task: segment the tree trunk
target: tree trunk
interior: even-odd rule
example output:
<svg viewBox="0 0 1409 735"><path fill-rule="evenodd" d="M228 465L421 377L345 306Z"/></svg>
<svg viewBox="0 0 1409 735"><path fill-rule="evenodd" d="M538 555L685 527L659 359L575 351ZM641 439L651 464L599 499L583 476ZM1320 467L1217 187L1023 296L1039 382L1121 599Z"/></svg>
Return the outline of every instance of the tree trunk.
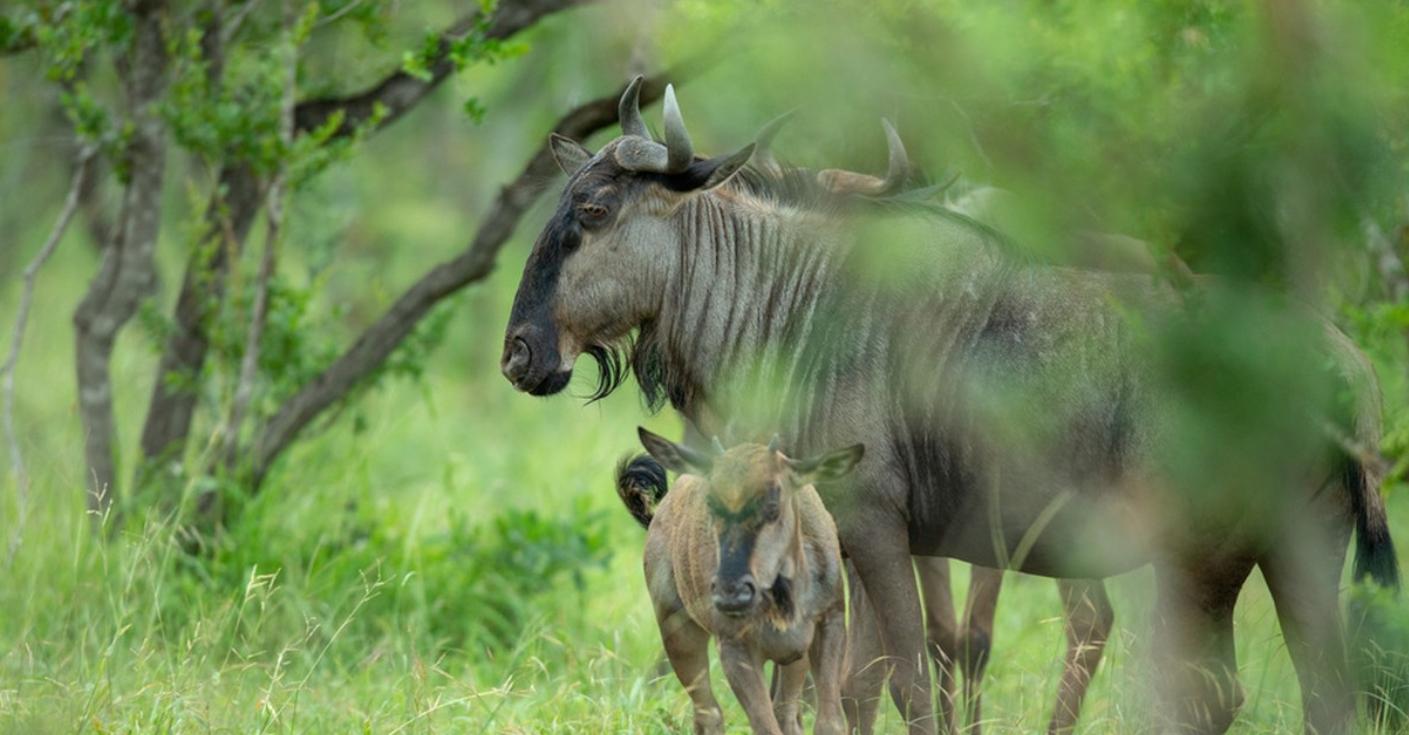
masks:
<svg viewBox="0 0 1409 735"><path fill-rule="evenodd" d="M154 251L160 223L160 204L165 162L165 130L157 108L165 86L167 59L162 29L163 9L160 2L138 3L133 9L133 34L129 48L117 64L133 133L124 153L127 176L122 199L120 218L105 248L100 268L74 315L79 412L85 436L89 510L105 513L116 496L116 443L109 361L117 335L155 288Z"/></svg>
<svg viewBox="0 0 1409 735"><path fill-rule="evenodd" d="M230 264L238 259L261 202L261 193L256 174L246 165L231 165L221 170L218 186L205 215L209 243L195 249L189 257L173 316L173 328L165 346L151 396L141 441L144 467L139 474L139 483L153 480L159 464L175 459L185 447L198 398L198 391L192 387L202 371L209 347L207 328L209 308L223 301Z"/></svg>

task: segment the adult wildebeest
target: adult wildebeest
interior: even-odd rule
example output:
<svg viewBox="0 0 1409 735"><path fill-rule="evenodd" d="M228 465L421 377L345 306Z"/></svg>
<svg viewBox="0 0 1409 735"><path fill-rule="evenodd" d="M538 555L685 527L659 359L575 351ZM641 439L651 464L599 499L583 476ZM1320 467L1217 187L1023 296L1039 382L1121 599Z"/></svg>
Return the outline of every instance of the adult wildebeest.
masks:
<svg viewBox="0 0 1409 735"><path fill-rule="evenodd" d="M956 619L947 558L917 557L915 563L926 616L925 630L939 683L941 723L954 732L961 703L967 732L976 735L981 729L981 685L990 653L996 606L1002 583L1002 570L972 566L968 593L960 617ZM1088 686L1100 662L1114 622L1114 613L1101 580L1057 579L1067 645L1058 691L1047 732L1054 735L1070 732L1075 726ZM878 655L881 645L873 610L853 577L850 639L851 651L844 702L853 730L865 735L872 732L885 670ZM1174 256L1165 268L1155 267L1154 250L1147 242L1096 233L1083 236L1073 266L1154 274L1167 272L1188 281L1188 268ZM833 168L817 174L819 184L833 192L879 195L898 188L908 177L908 165L903 145L892 127L886 124L891 163L885 179ZM986 225L1002 224L1010 194L989 186L971 189L945 206ZM770 155L766 144L777 131L776 120L761 131L754 159L775 171L783 170ZM962 672L962 699L955 679Z"/></svg>
<svg viewBox="0 0 1409 735"><path fill-rule="evenodd" d="M744 444L712 454L691 450L640 428L640 439L655 462L643 457L618 467L617 490L633 516L648 529L644 558L646 581L667 655L676 674L694 703L694 731L703 735L723 735L722 714L710 688L707 644L711 636L719 638L720 663L756 734L800 733L799 701L809 664L817 689L817 734L841 735L845 727L840 690L846 641L841 555L835 527L811 482L845 476L862 456L861 445L802 460L785 457L776 438L770 445ZM762 676L764 662L772 660L782 673L778 699L772 702ZM654 462L681 474L667 494L664 474Z"/></svg>
<svg viewBox="0 0 1409 735"><path fill-rule="evenodd" d="M1180 729L1226 730L1238 705L1231 612L1239 589L1255 564L1267 579L1300 680L1307 727L1321 733L1344 731L1354 714L1336 603L1341 565L1352 528L1357 538L1356 575L1394 585L1398 577L1374 464L1360 451L1379 442L1378 393L1369 364L1334 327L1276 297L1205 280L1183 295L1149 277L1086 272L1027 263L1006 250L993 232L964 217L933 207L849 208L781 178L744 169L753 147L715 158L695 157L672 93L666 93L665 144L651 140L633 104L623 111L623 135L596 153L558 137L552 147L571 179L526 263L507 329L502 370L515 387L539 396L564 389L578 356L588 352L604 366L601 394L614 387L622 372L613 347L633 335L631 366L647 397L663 397L706 433L749 435L779 427L796 453L865 442L868 454L849 479L818 486L870 600L880 612L882 642L892 664L891 693L915 733L933 732L928 668L911 554L942 556L1050 576L1105 578L1152 562L1156 566L1164 717Z"/></svg>

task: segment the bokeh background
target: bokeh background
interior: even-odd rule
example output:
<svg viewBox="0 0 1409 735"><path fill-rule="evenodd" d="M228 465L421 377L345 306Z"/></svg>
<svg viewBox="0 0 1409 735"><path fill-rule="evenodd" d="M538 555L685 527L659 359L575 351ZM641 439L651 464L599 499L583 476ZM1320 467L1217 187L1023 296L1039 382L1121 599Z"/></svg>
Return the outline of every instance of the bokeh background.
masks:
<svg viewBox="0 0 1409 735"><path fill-rule="evenodd" d="M799 111L775 144L780 157L804 166L884 171L883 115L894 121L929 182L959 177L951 196L987 184L1012 192L1004 226L1031 257L1061 264L1174 273L1169 260L1310 304L1337 322L1372 357L1384 390L1386 489L1394 532L1409 549L1409 355L1409 169L1409 7L1402 3L1106 2L1101 0L648 2L542 3L254 0L146 4L18 1L0 8L0 317L7 341L21 300L23 270L51 234L84 145L97 149L72 222L39 274L14 380L14 424L26 477L0 454L0 732L687 732L690 704L665 666L639 569L642 534L613 496L611 468L633 445L637 424L677 435L673 414L648 415L631 385L587 405L595 377L585 361L569 396L540 400L516 393L497 372L502 334L518 273L562 177L540 169L520 191L536 197L486 276L441 299L390 357L313 420L255 486L245 462L266 423L435 265L461 255L562 114L616 91L629 76L675 70L681 105L699 150L735 150L778 113ZM131 177L125 152L134 134L121 80L144 11L158 14L170 66L153 115L166 127L153 286L118 337L111 360L117 478L112 509L91 513L75 367L74 311L94 279ZM269 208L262 207L204 324L212 345L203 368L176 386L198 397L191 431L177 451L150 459L138 444L159 366L188 259L212 247L207 211L222 165L285 181L273 277L260 278ZM985 702L988 732L1028 732L1046 726L1065 644L1054 585L1013 574L1000 605ZM1247 700L1235 732L1283 732L1300 728L1297 685L1264 587L1254 574L1239 604L1237 645ZM1088 699L1081 732L1131 732L1149 696L1141 676L1153 580L1142 571L1111 580L1118 630ZM294 141L279 135L280 104L296 50L295 99L340 99L398 72L436 83L403 114L338 140L303 130ZM1388 715L1365 728L1404 729L1409 612L1382 592L1348 590L1354 610L1376 630L1361 662L1375 665ZM250 398L230 462L221 459L258 291L269 305ZM478 12L488 20L537 8L533 23L502 41L472 23L441 83L439 33ZM1092 231L1139 237L1153 255L1136 265L1090 249ZM1255 362L1217 389L1232 394L1279 371ZM223 68L211 77L209 29L224 38ZM1233 327L1206 341L1216 353L1241 338ZM742 713L724 696L733 731L744 732ZM609 124L586 142L595 147L618 133ZM894 710L884 706L882 728L901 731Z"/></svg>

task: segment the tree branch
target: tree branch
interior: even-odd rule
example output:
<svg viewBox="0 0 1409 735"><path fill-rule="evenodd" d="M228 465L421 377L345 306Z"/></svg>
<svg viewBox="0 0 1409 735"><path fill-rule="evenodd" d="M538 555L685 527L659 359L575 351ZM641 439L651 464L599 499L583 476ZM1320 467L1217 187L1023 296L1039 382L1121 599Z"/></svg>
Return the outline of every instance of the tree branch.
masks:
<svg viewBox="0 0 1409 735"><path fill-rule="evenodd" d="M240 430L253 395L262 340L267 319L269 284L275 270L278 243L284 217L284 199L286 192L287 162L281 162L281 167L271 183L266 201L266 233L256 283L249 330L247 334L238 377L224 434L224 462L231 462L236 457L239 447ZM297 17L289 0L284 0L285 74L280 111L279 133L281 142L287 149L292 147L298 61L298 46L294 36Z"/></svg>
<svg viewBox="0 0 1409 735"><path fill-rule="evenodd" d="M229 164L221 169L220 180L206 212L208 231L225 246L199 249L189 258L173 316L174 327L165 347L142 433L143 463L137 474L139 484L151 479L158 462L184 447L196 407L196 393L182 384L200 374L209 346L204 324L208 303L223 299L230 262L237 258L260 206L259 183L249 166ZM303 101L294 108L295 132L303 132L323 124L332 114L342 111L346 116L338 134L348 134L371 116L378 102L386 106L389 114L380 121L378 129L384 128L426 97L453 69L453 65L442 63L433 70L442 75L425 82L398 71L364 91L354 95ZM587 0L563 0L527 2L506 0L500 6L488 32L491 38L506 38L545 15ZM220 46L258 0L246 0L214 36L217 43L209 53L211 70L217 70L224 61ZM448 43L472 29L480 18L474 13L456 22L441 35L443 55Z"/></svg>
<svg viewBox="0 0 1409 735"><path fill-rule="evenodd" d="M335 136L343 137L351 134L374 116L379 107L384 112L377 124L379 128L388 125L410 109L437 87L457 69L451 52L455 42L474 30L481 21L481 13L473 12L457 20L440 35L437 52L428 67L429 78L419 78L403 70L396 71L370 87L355 94L306 100L298 104L295 113L295 126L298 132L307 132L318 128L339 112L344 116ZM591 1L587 0L501 0L489 20L484 36L491 40L503 40L534 24L544 16Z"/></svg>
<svg viewBox="0 0 1409 735"><path fill-rule="evenodd" d="M497 255L516 228L523 215L541 193L539 182L554 175L557 169L546 141L536 150L521 173L500 192L468 247L458 256L433 268L414 284L330 366L283 403L259 431L251 466L252 484L256 490L272 464L312 420L347 395L376 371L437 303L470 284L485 278L492 271ZM617 122L617 105L622 89L577 107L559 119L552 131L577 140ZM680 83L693 74L698 64L690 64L647 79L641 90L642 102L655 102L663 93L666 78Z"/></svg>
<svg viewBox="0 0 1409 735"><path fill-rule="evenodd" d="M0 389L3 393L3 405L4 427L9 448L12 474L15 478L18 510L18 518L7 550L6 565L8 569L21 542L28 506L28 493L30 482L15 429L14 418L14 376L24 339L38 272L53 254L67 229L79 205L81 196L96 149L86 145L79 153L68 193L60 213L44 245L23 271L23 285L9 351L5 361L0 367Z"/></svg>

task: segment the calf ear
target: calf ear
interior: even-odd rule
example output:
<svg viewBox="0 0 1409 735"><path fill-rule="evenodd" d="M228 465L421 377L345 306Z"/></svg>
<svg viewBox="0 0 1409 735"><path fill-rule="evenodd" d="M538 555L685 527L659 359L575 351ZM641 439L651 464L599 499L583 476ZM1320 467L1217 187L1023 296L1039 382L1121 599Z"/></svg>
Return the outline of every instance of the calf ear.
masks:
<svg viewBox="0 0 1409 735"><path fill-rule="evenodd" d="M555 160L564 173L571 176L579 170L591 159L593 154L578 142L553 132L550 136L550 149Z"/></svg>
<svg viewBox="0 0 1409 735"><path fill-rule="evenodd" d="M795 472L809 482L815 480L824 481L840 478L852 471L864 455L864 445L856 444L849 447L804 460L787 459L788 464Z"/></svg>
<svg viewBox="0 0 1409 735"><path fill-rule="evenodd" d="M712 458L706 453L696 451L686 446L677 444L649 431L642 427L638 427L638 433L642 444L646 451L663 466L677 473L695 472L707 473L712 464Z"/></svg>

